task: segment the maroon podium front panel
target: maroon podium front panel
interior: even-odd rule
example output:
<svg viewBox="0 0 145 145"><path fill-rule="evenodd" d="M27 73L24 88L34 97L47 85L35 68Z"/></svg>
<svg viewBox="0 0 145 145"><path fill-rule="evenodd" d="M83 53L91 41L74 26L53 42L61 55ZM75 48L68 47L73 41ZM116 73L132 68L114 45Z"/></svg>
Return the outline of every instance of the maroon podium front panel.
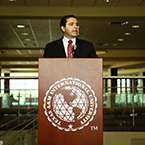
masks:
<svg viewBox="0 0 145 145"><path fill-rule="evenodd" d="M103 145L103 118L102 85L102 59L99 58L95 59L53 59L39 58L39 94L38 117L38 145Z"/></svg>

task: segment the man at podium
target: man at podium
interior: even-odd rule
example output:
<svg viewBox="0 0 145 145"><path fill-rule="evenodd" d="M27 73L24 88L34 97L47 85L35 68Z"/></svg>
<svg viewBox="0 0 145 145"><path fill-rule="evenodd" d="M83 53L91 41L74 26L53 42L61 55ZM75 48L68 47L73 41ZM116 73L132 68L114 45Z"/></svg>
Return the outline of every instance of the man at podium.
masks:
<svg viewBox="0 0 145 145"><path fill-rule="evenodd" d="M59 39L55 41L51 42L46 45L43 57L46 58L97 58L97 55L95 51L94 47L92 43L85 40L78 39L77 37L79 34L79 29L78 22L77 18L73 15L67 15L63 17L60 22L60 28L63 33L63 36Z"/></svg>

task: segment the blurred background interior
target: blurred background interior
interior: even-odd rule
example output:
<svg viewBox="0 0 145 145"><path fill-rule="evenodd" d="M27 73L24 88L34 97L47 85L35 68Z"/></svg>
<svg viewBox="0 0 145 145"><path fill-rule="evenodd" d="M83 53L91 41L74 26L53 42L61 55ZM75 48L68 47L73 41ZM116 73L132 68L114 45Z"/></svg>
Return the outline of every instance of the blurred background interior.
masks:
<svg viewBox="0 0 145 145"><path fill-rule="evenodd" d="M145 0L82 0L68 0L0 0L0 143L19 145L27 144L36 145L37 141L38 91L38 59L43 57L44 48L47 43L60 38L62 34L59 27L59 22L62 16L69 14L73 14L78 18L80 27L80 33L79 38L87 40L93 43L99 58L103 58L103 110L104 120L103 124L104 136L104 145L133 145L145 145L145 60Z"/></svg>

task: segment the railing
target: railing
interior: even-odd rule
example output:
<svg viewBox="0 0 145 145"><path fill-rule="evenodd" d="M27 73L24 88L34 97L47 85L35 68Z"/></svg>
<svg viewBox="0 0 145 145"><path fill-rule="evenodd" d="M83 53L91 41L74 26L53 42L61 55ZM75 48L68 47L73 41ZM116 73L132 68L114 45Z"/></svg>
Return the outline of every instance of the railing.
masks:
<svg viewBox="0 0 145 145"><path fill-rule="evenodd" d="M103 104L104 110L103 108L104 122L104 131L118 131L123 130L128 131L128 130L132 131L136 130L141 131L145 131L145 80L145 76L104 76L103 79ZM37 108L38 102L38 88L34 89L11 89L8 91L12 92L16 92L9 95L13 95L12 108L16 106L17 108L18 106L18 112L21 107L26 106L31 106L29 107L36 106ZM26 79L29 81L30 78L12 77L14 78L6 77L0 79ZM4 93L5 89L1 89L1 93ZM34 80L35 80L39 79L35 77ZM25 103L23 102L27 102L27 104ZM22 97L19 96L24 96Z"/></svg>
<svg viewBox="0 0 145 145"><path fill-rule="evenodd" d="M23 145L24 143L24 137L26 134L27 136L30 131L31 133L31 139L27 142L29 142L29 144L35 145L37 144L36 129L38 125L38 119L37 115L38 109L34 109L34 110L28 112L23 115L20 116L6 123L1 125L0 127L1 133L0 135L1 141L3 144L4 145L11 145L17 143L15 142L19 142L19 145ZM7 130L5 130L5 126L6 127L9 126L11 127ZM27 139L28 141L28 136ZM27 121L26 119L27 117ZM15 125L16 124L18 125Z"/></svg>
<svg viewBox="0 0 145 145"><path fill-rule="evenodd" d="M38 109L36 108L22 115L17 117L17 118L14 119L9 121L10 122L3 123L5 124L0 125L0 129L4 127L9 125L9 124L17 121L19 123L17 124L19 125L15 126L9 130L10 132L13 128L14 129L21 125L19 122L21 122L19 120L26 117L27 115L28 117L31 113L32 114L34 118L36 113L37 115ZM1 137L3 134L0 134ZM23 124L23 123L22 122L22 124Z"/></svg>
<svg viewBox="0 0 145 145"><path fill-rule="evenodd" d="M110 108L111 107L118 107L125 106L127 107L132 106L145 107L145 77L104 77L103 82L104 80L103 95L103 101L104 107ZM111 102L109 103L108 104L107 100L111 99ZM112 97L114 98L109 98Z"/></svg>
<svg viewBox="0 0 145 145"><path fill-rule="evenodd" d="M20 106L38 106L38 77L5 77L0 77L0 95L4 96L3 97L3 102L6 102L2 104L3 106L3 108L9 107Z"/></svg>
<svg viewBox="0 0 145 145"><path fill-rule="evenodd" d="M129 131L127 130L134 131L145 131L145 124L143 123L145 120L145 76L139 76L134 77L124 76L113 76L111 77L103 77L103 93L104 119L104 130L120 130L118 131L122 130Z"/></svg>
<svg viewBox="0 0 145 145"><path fill-rule="evenodd" d="M18 141L19 141L19 145L23 145L24 143L24 136L30 132L32 133L31 137L32 137L30 141L29 139L29 143L32 145L36 145L37 144L37 140L35 131L36 127L37 129L38 123L35 124L36 121L37 123L38 118L36 118L30 122L16 133L17 134L13 134L15 135L7 140L9 141L4 142L4 145L10 145L14 144ZM31 125L33 124L33 127L31 129L27 130L25 129Z"/></svg>

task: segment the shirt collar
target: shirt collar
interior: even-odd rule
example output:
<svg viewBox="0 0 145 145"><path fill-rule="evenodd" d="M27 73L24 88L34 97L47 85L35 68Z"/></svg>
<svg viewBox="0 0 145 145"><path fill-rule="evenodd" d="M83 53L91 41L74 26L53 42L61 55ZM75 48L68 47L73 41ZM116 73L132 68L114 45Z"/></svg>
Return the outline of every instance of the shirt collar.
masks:
<svg viewBox="0 0 145 145"><path fill-rule="evenodd" d="M68 38L64 36L64 38L63 36L64 41L68 43L68 41L71 39L68 39ZM72 44L76 44L76 37L70 40L74 41L72 43Z"/></svg>

